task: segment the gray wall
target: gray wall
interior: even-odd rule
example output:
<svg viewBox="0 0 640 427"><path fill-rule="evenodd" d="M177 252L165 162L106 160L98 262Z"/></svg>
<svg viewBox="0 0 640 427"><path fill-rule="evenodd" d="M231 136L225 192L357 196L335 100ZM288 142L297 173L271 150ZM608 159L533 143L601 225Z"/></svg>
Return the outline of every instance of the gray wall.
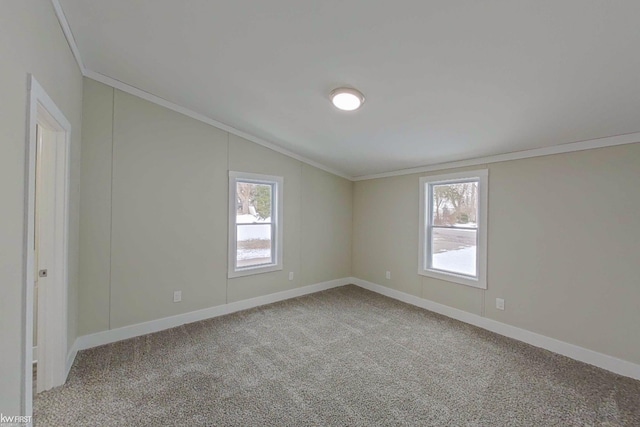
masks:
<svg viewBox="0 0 640 427"><path fill-rule="evenodd" d="M71 123L71 158L69 267L68 324L69 343L72 344L76 336L78 273L79 188L82 97L82 77L61 30L50 1L46 0L0 1L0 198L1 202L0 241L0 344L0 412L6 415L20 415L22 406L24 329L23 271L25 198L25 161L27 106L27 73L32 73Z"/></svg>
<svg viewBox="0 0 640 427"><path fill-rule="evenodd" d="M505 162L475 167L489 169L488 285L487 291L418 275L418 198L419 176L429 174L417 174L356 182L354 190L354 232L353 272L356 277L427 299L636 363L640 363L640 281L640 225L640 144L621 146ZM496 297L506 299L506 310L495 309ZM387 270L392 271L391 281L384 278Z"/></svg>
<svg viewBox="0 0 640 427"><path fill-rule="evenodd" d="M89 79L85 79L83 121L83 152L81 198L81 238L79 311L79 334L84 335L339 278L351 276L351 236L353 183L216 128ZM228 169L284 176L284 267L282 271L227 279L228 188ZM182 303L172 303L173 290L182 290ZM288 272L294 272L294 281L288 281Z"/></svg>

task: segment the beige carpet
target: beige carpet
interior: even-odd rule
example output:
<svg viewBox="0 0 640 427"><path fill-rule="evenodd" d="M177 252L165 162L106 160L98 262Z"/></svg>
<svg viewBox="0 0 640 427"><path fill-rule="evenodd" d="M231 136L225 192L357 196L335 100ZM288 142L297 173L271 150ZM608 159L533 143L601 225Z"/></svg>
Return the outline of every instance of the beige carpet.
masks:
<svg viewBox="0 0 640 427"><path fill-rule="evenodd" d="M616 375L352 286L347 286L81 352L76 359L66 386L40 394L35 401L36 426L372 426L380 425L467 426L640 426L640 382Z"/></svg>

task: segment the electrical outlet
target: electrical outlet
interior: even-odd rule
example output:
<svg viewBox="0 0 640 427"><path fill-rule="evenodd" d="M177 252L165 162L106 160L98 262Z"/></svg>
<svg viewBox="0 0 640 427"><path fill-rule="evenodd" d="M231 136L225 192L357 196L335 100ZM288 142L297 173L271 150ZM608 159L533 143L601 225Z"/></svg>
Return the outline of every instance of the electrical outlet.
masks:
<svg viewBox="0 0 640 427"><path fill-rule="evenodd" d="M290 281L292 281L294 278L294 272L289 272L289 276L288 276Z"/></svg>
<svg viewBox="0 0 640 427"><path fill-rule="evenodd" d="M505 300L501 298L496 298L496 308L500 310L504 310L505 308Z"/></svg>
<svg viewBox="0 0 640 427"><path fill-rule="evenodd" d="M391 273L390 271L386 271L386 279L390 279L389 280L391 279Z"/></svg>
<svg viewBox="0 0 640 427"><path fill-rule="evenodd" d="M181 302L182 298L181 291L174 291L173 296L173 301L174 303Z"/></svg>

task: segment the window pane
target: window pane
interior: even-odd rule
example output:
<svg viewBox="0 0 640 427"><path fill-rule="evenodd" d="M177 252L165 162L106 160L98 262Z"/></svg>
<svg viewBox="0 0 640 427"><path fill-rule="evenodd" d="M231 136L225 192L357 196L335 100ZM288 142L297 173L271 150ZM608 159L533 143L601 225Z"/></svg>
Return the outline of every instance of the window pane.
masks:
<svg viewBox="0 0 640 427"><path fill-rule="evenodd" d="M243 225L239 224L237 227L237 267L244 267L265 264L269 264L273 262L272 255L272 225L268 224L252 225Z"/></svg>
<svg viewBox="0 0 640 427"><path fill-rule="evenodd" d="M236 184L236 193L237 197L236 206L236 224L262 222L271 222L272 212L272 185L268 184L260 184L238 181Z"/></svg>
<svg viewBox="0 0 640 427"><path fill-rule="evenodd" d="M476 265L476 253L477 231L472 229L445 229L433 228L431 245L432 251L432 258L431 267L435 269L447 271L470 276L477 276Z"/></svg>
<svg viewBox="0 0 640 427"><path fill-rule="evenodd" d="M432 186L432 220L434 225L477 228L478 198L478 181L473 182L442 184L437 184Z"/></svg>

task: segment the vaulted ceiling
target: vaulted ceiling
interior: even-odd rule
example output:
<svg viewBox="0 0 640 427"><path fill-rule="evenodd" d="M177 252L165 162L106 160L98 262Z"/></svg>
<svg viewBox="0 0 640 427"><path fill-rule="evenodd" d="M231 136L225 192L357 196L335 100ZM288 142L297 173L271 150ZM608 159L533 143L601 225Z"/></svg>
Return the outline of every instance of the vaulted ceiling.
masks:
<svg viewBox="0 0 640 427"><path fill-rule="evenodd" d="M357 0L302 1L298 0L244 1L234 0L60 0L86 68L173 102L351 176L355 176L542 147L640 131L640 1L564 0L497 1L457 0L385 1ZM338 111L329 103L329 91L338 86L353 86L364 93L367 101L359 111L348 113Z"/></svg>

